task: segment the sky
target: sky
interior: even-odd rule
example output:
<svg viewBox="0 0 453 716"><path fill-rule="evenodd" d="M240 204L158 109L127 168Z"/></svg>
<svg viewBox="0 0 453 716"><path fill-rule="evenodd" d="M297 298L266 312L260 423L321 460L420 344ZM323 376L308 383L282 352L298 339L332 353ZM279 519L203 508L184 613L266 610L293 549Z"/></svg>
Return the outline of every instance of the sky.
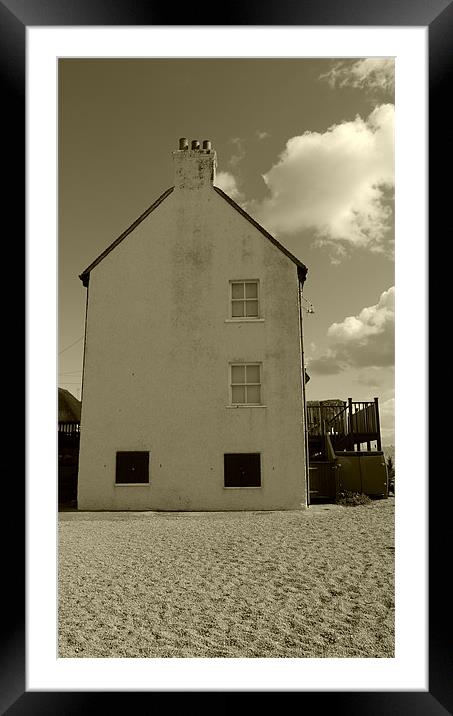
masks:
<svg viewBox="0 0 453 716"><path fill-rule="evenodd" d="M172 151L178 149L179 138L210 140L217 153L217 185L221 187L309 268L305 288L304 341L306 369L310 377L306 391L307 400L341 399L370 400L379 397L383 445L394 445L394 62L391 58L300 59L59 59L58 202L59 384L80 399L86 294L78 275L164 191L173 185Z"/></svg>

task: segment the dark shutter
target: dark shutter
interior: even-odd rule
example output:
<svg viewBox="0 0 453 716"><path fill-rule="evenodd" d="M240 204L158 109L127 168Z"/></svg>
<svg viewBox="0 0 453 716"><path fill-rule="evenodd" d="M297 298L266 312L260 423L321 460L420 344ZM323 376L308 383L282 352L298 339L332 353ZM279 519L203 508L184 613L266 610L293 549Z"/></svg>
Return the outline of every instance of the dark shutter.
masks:
<svg viewBox="0 0 453 716"><path fill-rule="evenodd" d="M224 454L224 487L261 487L260 459L260 453L231 453L229 454Z"/></svg>
<svg viewBox="0 0 453 716"><path fill-rule="evenodd" d="M116 484L149 483L149 452L135 451L120 451L116 453Z"/></svg>

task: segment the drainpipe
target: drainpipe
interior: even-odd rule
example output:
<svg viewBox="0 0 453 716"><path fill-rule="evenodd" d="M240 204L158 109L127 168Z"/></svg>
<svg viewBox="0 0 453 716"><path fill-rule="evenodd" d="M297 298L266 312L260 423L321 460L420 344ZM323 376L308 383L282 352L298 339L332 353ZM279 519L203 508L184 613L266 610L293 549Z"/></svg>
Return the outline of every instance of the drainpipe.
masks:
<svg viewBox="0 0 453 716"><path fill-rule="evenodd" d="M302 298L303 288L307 273L307 268L298 267L297 271L298 275L298 286L299 288L298 295L300 329L301 370L301 378L302 394L304 417L304 448L305 458L304 462L305 466L305 471L304 480L305 478L307 506L310 506L309 473L309 451L308 447L307 420L306 394L305 387L305 369L304 354L303 331L303 319Z"/></svg>

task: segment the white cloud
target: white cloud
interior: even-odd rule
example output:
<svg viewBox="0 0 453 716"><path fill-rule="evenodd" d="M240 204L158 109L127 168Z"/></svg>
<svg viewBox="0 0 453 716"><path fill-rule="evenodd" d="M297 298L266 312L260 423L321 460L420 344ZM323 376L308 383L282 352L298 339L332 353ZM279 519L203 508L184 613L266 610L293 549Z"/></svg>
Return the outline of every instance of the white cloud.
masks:
<svg viewBox="0 0 453 716"><path fill-rule="evenodd" d="M381 335L390 331L393 336L394 324L394 313L395 301L394 297L395 289L392 287L382 293L377 304L369 307L365 307L357 316L350 316L346 318L340 323L333 323L329 328L327 334L330 339L335 343L340 345L350 343L362 344L372 336Z"/></svg>
<svg viewBox="0 0 453 716"><path fill-rule="evenodd" d="M237 201L241 199L242 195L237 186L236 178L229 172L223 171L219 171L216 175L215 185L221 189L233 199Z"/></svg>
<svg viewBox="0 0 453 716"><path fill-rule="evenodd" d="M270 134L268 132L264 131L257 130L256 134L258 139L261 140L265 139L270 137Z"/></svg>
<svg viewBox="0 0 453 716"><path fill-rule="evenodd" d="M272 232L292 234L308 229L312 230L319 245L328 244L335 246L338 260L345 246L358 246L381 252L390 230L391 209L384 192L394 186L394 153L393 149L394 109L393 104L384 104L375 108L365 120L360 117L333 126L323 133L307 131L288 140L278 162L263 176L269 194L261 201L249 201L246 209Z"/></svg>
<svg viewBox="0 0 453 716"><path fill-rule="evenodd" d="M320 76L320 79L326 79L332 88L338 87L351 86L355 88L363 89L387 91L393 91L394 87L394 60L391 58L365 58L352 63L343 61L338 63L327 73Z"/></svg>
<svg viewBox="0 0 453 716"><path fill-rule="evenodd" d="M322 374L334 374L350 368L383 367L392 367L394 363L394 286L382 293L377 304L364 308L357 316L348 316L340 323L333 323L327 331L328 347L324 354L311 361L309 367L312 371Z"/></svg>

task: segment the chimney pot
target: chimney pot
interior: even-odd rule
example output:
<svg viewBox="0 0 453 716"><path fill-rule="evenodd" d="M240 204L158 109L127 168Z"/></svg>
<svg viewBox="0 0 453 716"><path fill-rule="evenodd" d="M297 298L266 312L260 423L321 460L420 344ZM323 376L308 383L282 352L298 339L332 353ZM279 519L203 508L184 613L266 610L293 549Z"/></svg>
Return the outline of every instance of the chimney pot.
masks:
<svg viewBox="0 0 453 716"><path fill-rule="evenodd" d="M192 151L182 151L189 148L186 137L179 140L179 150L172 152L174 163L174 187L178 190L185 190L201 189L212 186L215 182L216 166L217 160L215 150L211 150L211 142L207 140L203 140L203 150L200 149L200 141L196 140L191 140L191 147Z"/></svg>

